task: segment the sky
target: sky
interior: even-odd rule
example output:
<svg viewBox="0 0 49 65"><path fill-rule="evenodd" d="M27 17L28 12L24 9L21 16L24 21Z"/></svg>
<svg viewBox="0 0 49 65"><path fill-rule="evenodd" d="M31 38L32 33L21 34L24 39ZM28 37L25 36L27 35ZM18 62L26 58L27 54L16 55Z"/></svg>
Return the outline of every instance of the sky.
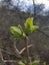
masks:
<svg viewBox="0 0 49 65"><path fill-rule="evenodd" d="M34 0L37 5L38 4L42 4L41 3L45 4L45 9L48 9L49 7L49 0ZM28 6L28 5L32 5L34 3L32 2L33 0L19 0L22 1ZM13 0L13 3L16 4L16 1L18 0Z"/></svg>
<svg viewBox="0 0 49 65"><path fill-rule="evenodd" d="M49 7L49 0L34 0L37 5L38 4L42 4L41 3L45 4L45 9L48 9ZM19 0L22 1L28 6L28 5L32 5L34 3L32 2L33 0ZM14 5L16 5L17 0L12 0ZM2 0L0 0L0 1L1 1Z"/></svg>
<svg viewBox="0 0 49 65"><path fill-rule="evenodd" d="M38 4L42 4L41 3L45 4L45 8L48 8L49 6L49 0L34 0L37 5ZM30 5L34 3L32 2L33 0L24 0L24 2L28 5Z"/></svg>
<svg viewBox="0 0 49 65"><path fill-rule="evenodd" d="M41 4L41 3L45 4L45 7L46 9L49 8L49 0L35 0L37 4Z"/></svg>

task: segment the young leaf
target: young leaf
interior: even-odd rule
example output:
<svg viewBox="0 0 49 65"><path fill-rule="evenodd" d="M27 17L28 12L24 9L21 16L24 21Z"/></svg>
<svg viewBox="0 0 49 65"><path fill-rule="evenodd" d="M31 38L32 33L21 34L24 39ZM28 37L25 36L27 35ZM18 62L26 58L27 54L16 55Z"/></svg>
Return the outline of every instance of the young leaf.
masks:
<svg viewBox="0 0 49 65"><path fill-rule="evenodd" d="M23 30L20 24L19 23L18 27L21 31L23 34Z"/></svg>
<svg viewBox="0 0 49 65"><path fill-rule="evenodd" d="M33 22L32 23L33 19L34 18L28 18L24 24L26 31L26 33L30 33L30 32L32 28Z"/></svg>
<svg viewBox="0 0 49 65"><path fill-rule="evenodd" d="M11 26L10 29L11 34L12 33L14 37L19 38L20 38L22 34L21 30L17 27L15 26Z"/></svg>
<svg viewBox="0 0 49 65"><path fill-rule="evenodd" d="M39 64L39 60L36 60L32 62L28 65L38 65Z"/></svg>
<svg viewBox="0 0 49 65"><path fill-rule="evenodd" d="M10 29L11 33L13 34L17 33L21 35L21 31L18 27L14 26L11 26Z"/></svg>
<svg viewBox="0 0 49 65"><path fill-rule="evenodd" d="M25 37L26 36L20 24L19 23L18 27L21 31L22 33L22 37Z"/></svg>
<svg viewBox="0 0 49 65"><path fill-rule="evenodd" d="M18 65L26 65L21 61L20 62L19 60Z"/></svg>
<svg viewBox="0 0 49 65"><path fill-rule="evenodd" d="M39 28L39 26L33 25L33 18L28 18L24 24L26 30L26 34L30 34L31 33Z"/></svg>
<svg viewBox="0 0 49 65"><path fill-rule="evenodd" d="M31 33L39 28L39 26L35 25L33 25L31 31Z"/></svg>
<svg viewBox="0 0 49 65"><path fill-rule="evenodd" d="M25 37L26 36L21 26L22 25L18 25L18 27L21 31L22 32L22 36Z"/></svg>

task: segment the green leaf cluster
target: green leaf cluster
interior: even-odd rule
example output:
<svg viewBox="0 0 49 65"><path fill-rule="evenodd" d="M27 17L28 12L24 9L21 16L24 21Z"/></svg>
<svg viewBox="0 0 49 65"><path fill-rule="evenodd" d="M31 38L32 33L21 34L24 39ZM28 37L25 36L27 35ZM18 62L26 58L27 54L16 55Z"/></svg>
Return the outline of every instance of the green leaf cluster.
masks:
<svg viewBox="0 0 49 65"><path fill-rule="evenodd" d="M33 18L28 18L24 24L26 31L27 34L29 34L38 29L40 27L36 25L33 25Z"/></svg>
<svg viewBox="0 0 49 65"><path fill-rule="evenodd" d="M21 26L19 25L17 26L12 26L10 27L10 31L13 35L13 38L17 39L25 36L25 33L23 31Z"/></svg>
<svg viewBox="0 0 49 65"><path fill-rule="evenodd" d="M40 61L38 60L36 60L32 62L28 65L38 65ZM26 64L21 61L20 62L19 60L18 65L24 65Z"/></svg>
<svg viewBox="0 0 49 65"><path fill-rule="evenodd" d="M13 39L14 38L16 39L21 38L26 36L26 34L30 34L31 33L39 28L39 26L35 25L33 25L33 18L27 18L24 24L25 29L25 33L23 30L21 26L21 25L16 26L12 26L10 27L10 31L13 35Z"/></svg>
<svg viewBox="0 0 49 65"><path fill-rule="evenodd" d="M32 62L28 65L38 65L39 64L39 60L36 60Z"/></svg>

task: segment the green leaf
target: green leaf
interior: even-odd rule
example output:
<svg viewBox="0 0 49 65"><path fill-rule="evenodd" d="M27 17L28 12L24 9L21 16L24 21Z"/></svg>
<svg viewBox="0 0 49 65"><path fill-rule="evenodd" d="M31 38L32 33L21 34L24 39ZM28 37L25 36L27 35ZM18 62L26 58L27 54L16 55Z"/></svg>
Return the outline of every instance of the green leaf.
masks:
<svg viewBox="0 0 49 65"><path fill-rule="evenodd" d="M18 27L21 31L22 33L22 37L25 37L26 35L23 30L20 24L19 23Z"/></svg>
<svg viewBox="0 0 49 65"><path fill-rule="evenodd" d="M39 63L40 62L36 60L34 61L29 64L30 65L38 65Z"/></svg>
<svg viewBox="0 0 49 65"><path fill-rule="evenodd" d="M31 33L39 28L39 26L33 25L33 18L28 18L24 24L26 32L26 34L30 34Z"/></svg>
<svg viewBox="0 0 49 65"><path fill-rule="evenodd" d="M20 24L19 23L18 27L21 31L23 34L23 30Z"/></svg>
<svg viewBox="0 0 49 65"><path fill-rule="evenodd" d="M21 35L21 31L18 27L14 26L11 26L10 29L11 33L13 34L17 33Z"/></svg>
<svg viewBox="0 0 49 65"><path fill-rule="evenodd" d="M33 25L31 31L32 32L38 29L40 27L36 25Z"/></svg>
<svg viewBox="0 0 49 65"><path fill-rule="evenodd" d="M33 22L32 23L33 19L34 18L28 18L24 24L26 31L26 33L30 33L30 32L32 28Z"/></svg>
<svg viewBox="0 0 49 65"><path fill-rule="evenodd" d="M18 65L26 65L21 61L20 62L19 60Z"/></svg>
<svg viewBox="0 0 49 65"><path fill-rule="evenodd" d="M20 38L22 34L21 30L17 27L15 26L11 26L10 29L11 34L12 33L15 38Z"/></svg>
<svg viewBox="0 0 49 65"><path fill-rule="evenodd" d="M15 40L20 38L21 37L17 35L13 35L12 34L11 39L15 39Z"/></svg>

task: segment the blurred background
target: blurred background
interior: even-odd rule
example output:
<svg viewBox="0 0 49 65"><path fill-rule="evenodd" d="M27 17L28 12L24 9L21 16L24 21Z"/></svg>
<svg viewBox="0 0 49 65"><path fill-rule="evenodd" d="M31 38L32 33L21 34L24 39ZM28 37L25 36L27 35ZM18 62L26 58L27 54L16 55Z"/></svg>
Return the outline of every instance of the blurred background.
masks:
<svg viewBox="0 0 49 65"><path fill-rule="evenodd" d="M5 51L9 51L8 52L13 54L13 48L12 43L13 45L13 40L10 40L10 34L11 36L10 31L9 29L11 25L16 25L21 24L23 28L24 28L23 24L28 17L34 17L34 22L33 20L34 25L37 24L35 25L39 25L40 28L36 31L32 33L29 37L29 45L31 43L32 44L32 48L30 48L31 55L30 53L31 58L33 55L36 60L36 57L40 55L42 51L43 52L45 50L49 49L49 0L0 0L0 48L4 49L4 51L7 50ZM18 42L20 43L16 45L19 50L23 48L24 46L24 44L21 44L25 42L20 39L20 42L19 40L15 41L18 43ZM7 58L9 59L9 55L7 53L3 53L4 59L8 59ZM24 52L22 55L25 56ZM6 65L8 65L7 63Z"/></svg>

